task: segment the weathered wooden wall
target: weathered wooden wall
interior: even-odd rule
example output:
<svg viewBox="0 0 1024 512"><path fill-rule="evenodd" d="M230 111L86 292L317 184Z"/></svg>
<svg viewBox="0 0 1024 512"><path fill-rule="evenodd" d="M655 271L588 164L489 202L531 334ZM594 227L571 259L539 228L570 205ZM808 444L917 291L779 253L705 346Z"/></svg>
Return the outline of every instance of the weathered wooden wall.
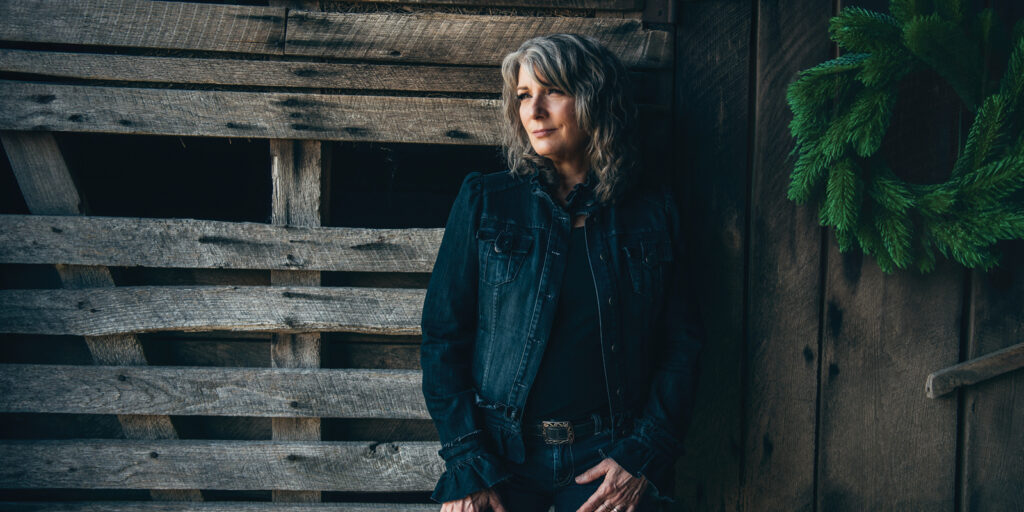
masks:
<svg viewBox="0 0 1024 512"><path fill-rule="evenodd" d="M599 36L627 61L636 77L652 165L665 169L686 209L695 247L692 259L708 331L696 418L676 472L676 510L1024 510L1024 409L1020 370L934 400L925 396L924 379L932 371L1024 341L1024 243L1006 244L1004 265L988 274L943 264L931 275L883 274L871 259L840 252L812 209L785 199L792 158L785 90L798 71L837 55L825 31L829 17L848 4L884 10L886 0L578 0L552 8L534 0L449 0L347 3L278 0L262 6L167 2L14 0L0 3L0 128L6 153L0 226L0 325L4 326L0 351L0 508L15 510L287 510L286 501L318 502L332 510L432 510L426 496L441 468L434 433L418 392L418 312L444 219L462 175L472 170L495 170L497 59L530 35L571 30ZM919 76L922 93L903 97L885 151L908 180L942 179L961 139L963 111L947 87ZM988 0L1008 21L1022 17L1024 5L1014 0Z"/></svg>
<svg viewBox="0 0 1024 512"><path fill-rule="evenodd" d="M687 510L853 510L1018 510L1024 508L1024 412L1019 391L1024 374L1019 370L937 399L927 398L924 385L930 372L1022 342L1024 243L1006 243L1003 266L986 274L947 264L924 276L906 272L886 276L870 258L838 252L833 233L818 226L816 212L785 198L792 161L785 90L798 72L837 55L827 36L827 20L840 8L851 5L886 11L886 0L711 0L681 4L677 28L676 134L682 134L678 174L689 201L693 232L704 251L697 255L711 336L702 371L700 409L689 441L691 456L680 463L679 489ZM964 111L948 87L930 77L911 77L915 93L902 95L884 151L904 178L924 182L945 179L965 131L960 129ZM1009 26L1024 15L1024 5L1014 1L989 1Z"/></svg>

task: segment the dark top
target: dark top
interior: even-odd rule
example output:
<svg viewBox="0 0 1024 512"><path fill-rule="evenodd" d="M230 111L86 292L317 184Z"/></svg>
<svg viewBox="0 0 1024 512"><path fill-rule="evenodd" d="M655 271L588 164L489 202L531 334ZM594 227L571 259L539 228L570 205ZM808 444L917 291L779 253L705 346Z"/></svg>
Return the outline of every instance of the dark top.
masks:
<svg viewBox="0 0 1024 512"><path fill-rule="evenodd" d="M535 423L544 420L582 420L594 412L607 412L607 399L599 336L596 295L593 277L587 257L583 227L573 228L566 257L567 265L559 296L550 336L545 349L538 372L527 399L523 417L525 423Z"/></svg>

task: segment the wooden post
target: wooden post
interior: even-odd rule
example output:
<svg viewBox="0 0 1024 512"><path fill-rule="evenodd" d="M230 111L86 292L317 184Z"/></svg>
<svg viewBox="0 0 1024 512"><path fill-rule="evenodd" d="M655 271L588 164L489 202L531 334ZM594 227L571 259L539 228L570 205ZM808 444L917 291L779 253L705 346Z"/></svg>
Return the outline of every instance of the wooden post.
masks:
<svg viewBox="0 0 1024 512"><path fill-rule="evenodd" d="M272 224L282 226L295 226L312 227L320 225L321 187L323 172L322 144L318 141L270 140L272 163L273 197ZM321 341L319 333L274 333L271 342L271 366L285 368L320 367ZM273 418L272 423L272 435L274 440L289 441L317 441L321 439L320 418ZM320 271L271 271L271 284L277 286L317 286L321 284ZM273 490L273 500L281 502L319 502L321 497L320 491L285 491Z"/></svg>
<svg viewBox="0 0 1024 512"><path fill-rule="evenodd" d="M48 132L6 132L0 132L0 137L27 206L33 214L52 215L80 215L84 213L80 197L53 135ZM147 361L137 337L130 335L86 336L85 340L95 363L99 365L146 365ZM150 440L177 438L177 433L168 416L142 415L117 415L126 438ZM56 265L63 287L71 289L115 286L109 270L102 266ZM202 501L200 490L150 490L153 500L182 501Z"/></svg>

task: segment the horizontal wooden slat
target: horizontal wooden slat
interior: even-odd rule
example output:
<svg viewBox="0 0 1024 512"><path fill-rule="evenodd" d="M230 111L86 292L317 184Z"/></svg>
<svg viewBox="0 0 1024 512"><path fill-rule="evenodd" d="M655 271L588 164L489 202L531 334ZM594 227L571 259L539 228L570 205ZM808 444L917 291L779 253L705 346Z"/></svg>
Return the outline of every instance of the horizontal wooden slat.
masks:
<svg viewBox="0 0 1024 512"><path fill-rule="evenodd" d="M291 332L338 331L386 334L418 334L425 289L328 287L198 286L142 286L67 290L0 290L0 332L12 333L92 336L170 330L194 331L205 330L268 331Z"/></svg>
<svg viewBox="0 0 1024 512"><path fill-rule="evenodd" d="M0 263L43 264L63 264L144 267L392 272L431 272L444 228L377 229L334 227L285 227L259 223L240 223L208 220L26 215L0 215Z"/></svg>
<svg viewBox="0 0 1024 512"><path fill-rule="evenodd" d="M281 368L142 367L0 364L0 412L99 414L244 416L265 417L308 417L429 419L421 391L422 372L411 370Z"/></svg>
<svg viewBox="0 0 1024 512"><path fill-rule="evenodd" d="M465 6L494 7L500 6L507 7L529 7L571 9L622 10L641 10L644 4L644 0L561 0L554 2L547 0L359 0L360 3L391 3L414 4L456 5Z"/></svg>
<svg viewBox="0 0 1024 512"><path fill-rule="evenodd" d="M285 8L279 8L176 2L124 0L19 0L0 2L0 40L23 42L50 43L255 53L260 54L281 54L285 28Z"/></svg>
<svg viewBox="0 0 1024 512"><path fill-rule="evenodd" d="M487 145L497 145L499 141L499 100L371 96L347 96L316 94L201 91L61 85L0 81L0 130L30 130L238 137Z"/></svg>
<svg viewBox="0 0 1024 512"><path fill-rule="evenodd" d="M84 79L189 84L377 90L499 93L502 83L499 68L389 64L296 62L257 60L180 58L0 49L0 71L27 73L47 76Z"/></svg>
<svg viewBox="0 0 1024 512"><path fill-rule="evenodd" d="M391 492L432 490L443 470L443 462L436 453L440 446L435 442L406 442L394 443L348 442L203 441L189 440L152 441L117 440L47 440L43 441L0 441L0 488L74 488L259 490L386 491Z"/></svg>
<svg viewBox="0 0 1024 512"><path fill-rule="evenodd" d="M435 504L380 503L301 503L239 502L162 502L96 501L94 502L0 502L0 509L9 512L205 512L379 512L383 511L406 512L436 512L439 507Z"/></svg>
<svg viewBox="0 0 1024 512"><path fill-rule="evenodd" d="M629 67L648 68L668 67L673 59L669 32L643 29L641 21L610 18L492 16L460 15L445 13L381 14L329 13L293 10L289 11L285 54L379 61L485 65L500 65L502 58L529 38L556 33L574 33L590 35L601 41Z"/></svg>

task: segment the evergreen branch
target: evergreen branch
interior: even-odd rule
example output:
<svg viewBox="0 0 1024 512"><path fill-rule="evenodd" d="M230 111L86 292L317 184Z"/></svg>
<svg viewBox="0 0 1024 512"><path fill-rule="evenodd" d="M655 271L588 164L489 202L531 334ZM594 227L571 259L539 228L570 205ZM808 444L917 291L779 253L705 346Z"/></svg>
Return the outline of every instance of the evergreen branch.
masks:
<svg viewBox="0 0 1024 512"><path fill-rule="evenodd" d="M836 42L840 47L852 52L874 53L889 48L902 46L902 30L899 21L889 15L872 11L858 7L846 7L829 21L829 32L832 40Z"/></svg>
<svg viewBox="0 0 1024 512"><path fill-rule="evenodd" d="M858 178L852 161L847 158L838 162L829 169L829 175L826 187L826 196L822 209L825 213L825 223L832 225L839 229L845 230L852 229L856 224L859 210L858 191Z"/></svg>
<svg viewBox="0 0 1024 512"><path fill-rule="evenodd" d="M958 24L963 21L964 13L964 8L962 0L935 0L935 7L937 14L944 19Z"/></svg>
<svg viewBox="0 0 1024 512"><path fill-rule="evenodd" d="M915 17L932 13L934 9L934 4L932 0L891 0L889 9L891 14L902 23L906 24Z"/></svg>
<svg viewBox="0 0 1024 512"><path fill-rule="evenodd" d="M988 97L979 109L970 130L962 152L954 166L952 175L956 177L964 174L973 169L977 169L989 162L999 154L1003 153L1008 143L1009 135L1005 129L1007 110L1003 95L996 94Z"/></svg>

